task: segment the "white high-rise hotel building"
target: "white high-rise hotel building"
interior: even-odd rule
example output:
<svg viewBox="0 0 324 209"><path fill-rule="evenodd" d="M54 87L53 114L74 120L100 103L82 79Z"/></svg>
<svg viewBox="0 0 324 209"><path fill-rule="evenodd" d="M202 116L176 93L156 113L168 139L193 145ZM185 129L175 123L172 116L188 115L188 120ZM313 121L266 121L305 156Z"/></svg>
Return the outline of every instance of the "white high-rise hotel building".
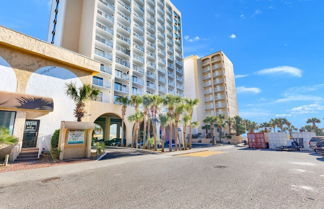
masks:
<svg viewBox="0 0 324 209"><path fill-rule="evenodd" d="M117 96L151 94L157 94L161 95L170 94L184 95L183 72L182 26L181 14L175 6L168 0L53 0L49 29L48 40L52 43L79 53L94 59L102 63L101 69L101 73L93 76L93 85L100 89L103 93L98 100L108 103L113 103Z"/></svg>

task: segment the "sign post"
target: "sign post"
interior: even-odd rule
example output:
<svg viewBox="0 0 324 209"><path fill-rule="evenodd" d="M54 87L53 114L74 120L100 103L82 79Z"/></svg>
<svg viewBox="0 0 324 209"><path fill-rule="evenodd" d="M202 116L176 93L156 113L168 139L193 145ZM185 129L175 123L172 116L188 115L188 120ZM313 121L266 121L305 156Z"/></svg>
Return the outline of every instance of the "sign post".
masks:
<svg viewBox="0 0 324 209"><path fill-rule="evenodd" d="M72 159L85 158L90 158L91 154L91 146L92 134L95 124L93 123L82 122L78 122L62 121L61 124L61 128L59 141L60 155L60 160Z"/></svg>

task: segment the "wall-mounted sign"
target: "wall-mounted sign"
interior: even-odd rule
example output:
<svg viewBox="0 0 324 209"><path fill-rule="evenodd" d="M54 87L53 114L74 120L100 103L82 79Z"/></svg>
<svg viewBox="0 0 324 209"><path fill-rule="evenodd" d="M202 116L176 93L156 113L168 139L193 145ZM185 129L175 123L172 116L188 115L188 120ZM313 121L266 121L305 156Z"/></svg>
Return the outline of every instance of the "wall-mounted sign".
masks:
<svg viewBox="0 0 324 209"><path fill-rule="evenodd" d="M81 131L71 130L69 132L68 130L67 144L83 144L85 140L85 131Z"/></svg>

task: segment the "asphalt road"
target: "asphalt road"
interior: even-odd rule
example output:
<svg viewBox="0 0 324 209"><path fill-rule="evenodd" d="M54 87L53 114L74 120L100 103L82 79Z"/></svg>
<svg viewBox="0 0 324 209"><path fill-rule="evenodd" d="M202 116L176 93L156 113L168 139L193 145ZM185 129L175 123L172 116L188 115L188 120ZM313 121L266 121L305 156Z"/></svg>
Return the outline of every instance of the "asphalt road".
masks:
<svg viewBox="0 0 324 209"><path fill-rule="evenodd" d="M23 209L27 208L34 209L72 209L113 208L150 209L181 208L188 209L211 208L232 208L238 209L257 208L268 209L291 208L320 209L324 208L324 158L306 153L295 153L268 151L259 151L235 148L231 148L207 157L161 155L150 158L151 155L147 155L140 160L132 160L137 157L130 157L122 163L85 171L80 173L41 181L26 182L13 185L0 187L0 209L7 209L11 208ZM219 149L209 148L213 151Z"/></svg>

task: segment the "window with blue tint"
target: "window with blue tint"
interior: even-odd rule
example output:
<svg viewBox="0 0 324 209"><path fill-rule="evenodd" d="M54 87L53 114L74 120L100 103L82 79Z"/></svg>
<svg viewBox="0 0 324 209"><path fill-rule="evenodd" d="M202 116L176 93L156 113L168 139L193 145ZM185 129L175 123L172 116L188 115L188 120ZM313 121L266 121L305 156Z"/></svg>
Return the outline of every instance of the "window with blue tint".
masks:
<svg viewBox="0 0 324 209"><path fill-rule="evenodd" d="M5 128L8 129L10 134L13 134L15 120L16 114L16 112L8 111L0 111L0 126L1 128Z"/></svg>

